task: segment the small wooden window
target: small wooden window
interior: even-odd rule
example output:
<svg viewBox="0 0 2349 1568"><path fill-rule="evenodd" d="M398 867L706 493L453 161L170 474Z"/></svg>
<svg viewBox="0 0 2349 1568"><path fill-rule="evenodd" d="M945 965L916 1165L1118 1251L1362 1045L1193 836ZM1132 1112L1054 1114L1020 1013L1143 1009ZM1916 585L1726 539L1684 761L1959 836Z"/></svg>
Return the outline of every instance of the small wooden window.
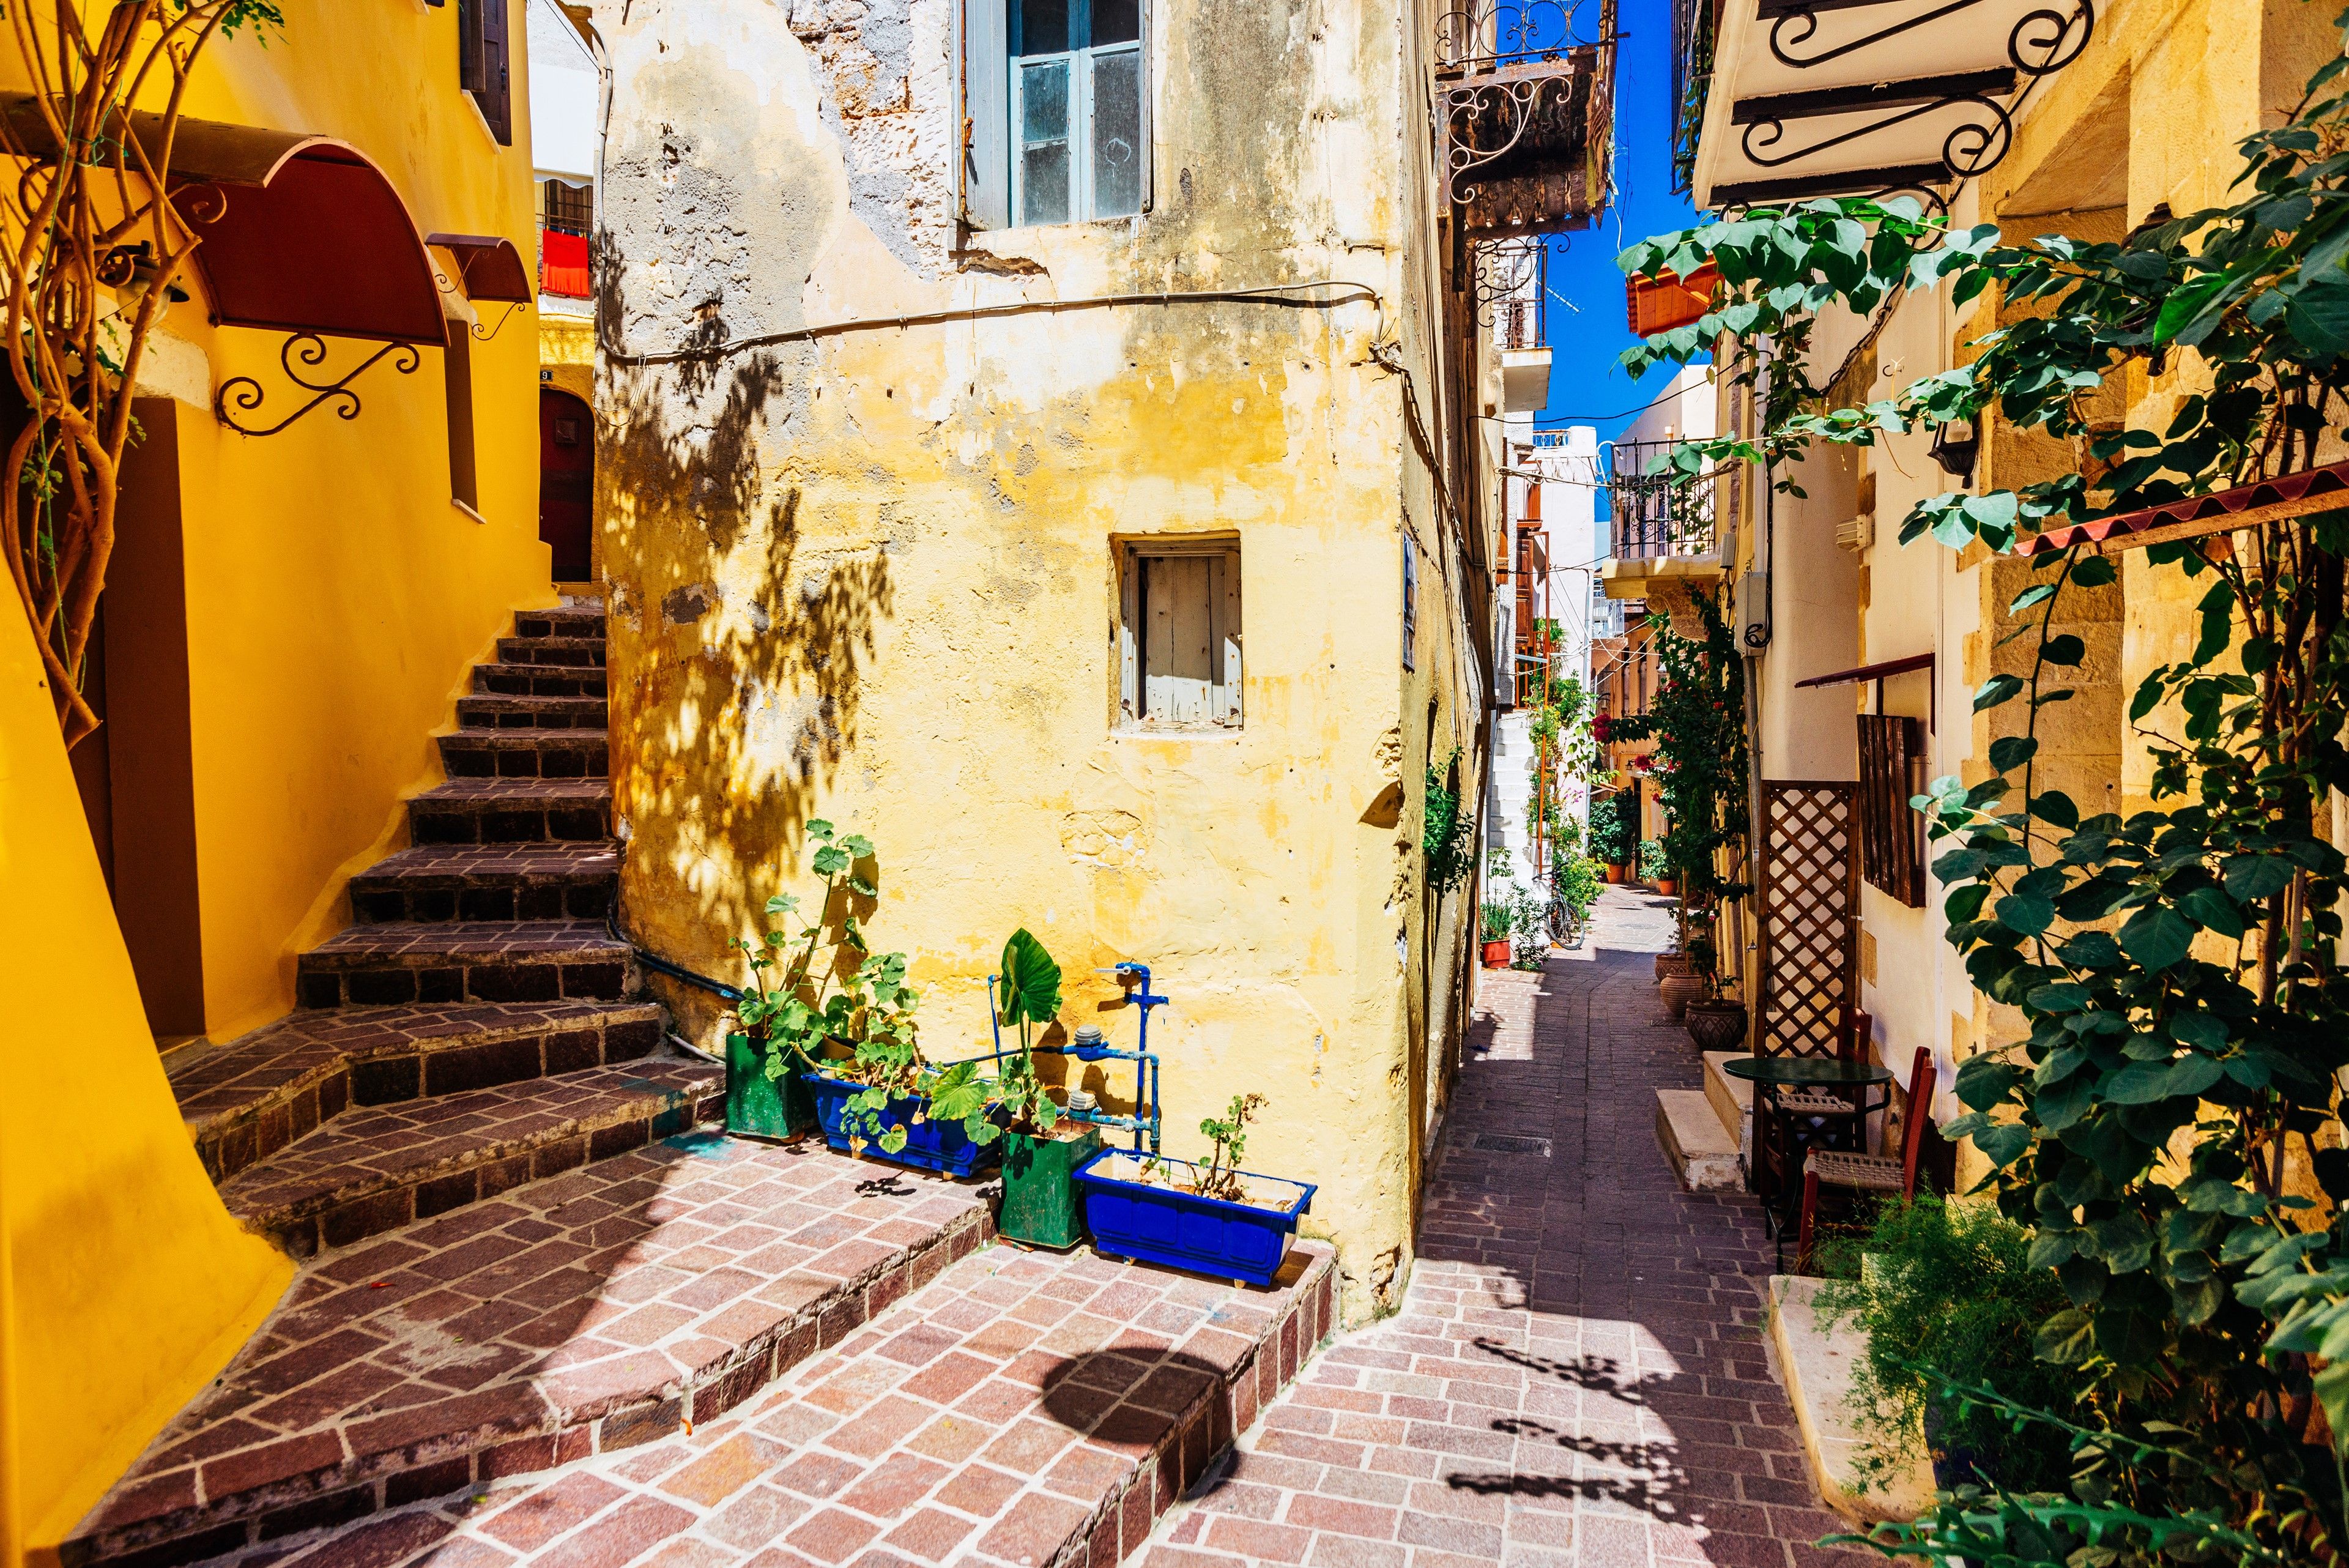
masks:
<svg viewBox="0 0 2349 1568"><path fill-rule="evenodd" d="M1920 722L1905 716L1866 714L1858 716L1859 807L1863 874L1866 881L1910 908L1924 907L1923 816L1909 803L1923 787L1924 753Z"/></svg>
<svg viewBox="0 0 2349 1568"><path fill-rule="evenodd" d="M1229 539L1141 541L1123 546L1121 574L1119 646L1121 659L1120 720L1125 727L1156 730L1227 730L1241 726L1241 601L1239 548Z"/></svg>
<svg viewBox="0 0 2349 1568"><path fill-rule="evenodd" d="M460 87L472 97L500 145L512 145L510 54L511 26L510 0L457 0Z"/></svg>
<svg viewBox="0 0 2349 1568"><path fill-rule="evenodd" d="M480 510L474 426L473 392L470 361L470 330L465 321L450 321L444 359L445 406L451 497L478 514Z"/></svg>

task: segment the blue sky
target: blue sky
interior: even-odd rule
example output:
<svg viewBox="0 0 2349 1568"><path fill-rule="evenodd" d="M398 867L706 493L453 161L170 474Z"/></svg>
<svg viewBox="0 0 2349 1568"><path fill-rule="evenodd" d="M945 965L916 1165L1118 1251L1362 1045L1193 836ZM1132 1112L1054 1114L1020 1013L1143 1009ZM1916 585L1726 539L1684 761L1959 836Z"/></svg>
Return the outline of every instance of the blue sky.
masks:
<svg viewBox="0 0 2349 1568"><path fill-rule="evenodd" d="M1619 26L1626 35L1619 46L1616 104L1616 202L1592 228L1550 240L1547 336L1553 351L1549 402L1537 425L1594 424L1603 442L1619 433L1637 407L1663 392L1671 372L1659 369L1636 382L1616 364L1617 356L1634 341L1626 325L1623 280L1614 260L1621 249L1643 238L1689 224L1694 215L1685 197L1672 192L1670 170L1670 0L1620 0Z"/></svg>

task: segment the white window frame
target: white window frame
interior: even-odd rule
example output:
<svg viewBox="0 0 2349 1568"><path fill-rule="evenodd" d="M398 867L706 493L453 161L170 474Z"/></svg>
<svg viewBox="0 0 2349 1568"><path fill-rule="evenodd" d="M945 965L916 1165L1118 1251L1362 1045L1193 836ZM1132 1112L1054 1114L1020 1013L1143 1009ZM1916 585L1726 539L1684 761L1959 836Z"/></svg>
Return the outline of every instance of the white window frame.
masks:
<svg viewBox="0 0 2349 1568"><path fill-rule="evenodd" d="M1137 195L1134 213L1099 213L1095 207L1093 126L1095 74L1100 61L1123 55L1134 56L1138 94L1146 104L1149 87L1141 34L1129 42L1041 54L1019 54L1014 15L1014 34L1007 44L1009 115L1007 144L1009 156L1011 210L1016 226L1041 226L1134 216L1146 207L1147 181L1137 169ZM1024 87L1027 67L1064 61L1068 69L1068 143L1070 151L1070 212L1057 219L1029 220L1026 216L1021 134L1025 124ZM1137 159L1147 160L1147 112L1138 105ZM1084 0L1089 25L1092 0ZM1141 20L1146 29L1146 11Z"/></svg>
<svg viewBox="0 0 2349 1568"><path fill-rule="evenodd" d="M1238 732L1244 726L1244 624L1240 542L1237 535L1157 535L1115 540L1118 610L1114 629L1119 681L1114 728L1123 732L1141 734L1206 735ZM1206 716L1195 720L1171 719L1147 711L1147 665L1144 645L1148 609L1143 582L1146 561L1209 556L1220 568L1211 579L1208 606L1209 640L1220 668L1211 687Z"/></svg>
<svg viewBox="0 0 2349 1568"><path fill-rule="evenodd" d="M1058 226L1071 223L1126 219L1151 212L1154 204L1154 104L1152 30L1156 6L1149 0L1138 0L1138 37L1125 42L1025 57L1015 54L1016 0L964 0L956 9L960 64L961 115L967 139L958 161L961 223L971 230ZM1021 64L1061 60L1069 69L1070 210L1064 216L1028 223L1021 213L1025 193L1019 136L1024 112ZM1092 140L1095 72L1101 60L1122 55L1134 56L1138 94L1137 199L1133 212L1102 214L1096 211ZM1089 29L1092 0L1082 0Z"/></svg>

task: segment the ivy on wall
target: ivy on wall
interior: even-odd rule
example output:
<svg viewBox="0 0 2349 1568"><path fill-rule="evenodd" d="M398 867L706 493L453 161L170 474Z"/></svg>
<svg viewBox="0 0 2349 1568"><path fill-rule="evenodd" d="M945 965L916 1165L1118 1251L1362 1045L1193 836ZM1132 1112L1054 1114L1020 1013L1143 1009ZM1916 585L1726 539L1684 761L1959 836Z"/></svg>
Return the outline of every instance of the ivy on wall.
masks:
<svg viewBox="0 0 2349 1568"><path fill-rule="evenodd" d="M1992 744L1988 779L1939 779L1925 796L1949 936L1976 987L2022 1022L2017 1039L1961 1064L1955 1088L1969 1112L1947 1130L1971 1139L1993 1168L1984 1188L2031 1235L2029 1260L2060 1282L2066 1304L2038 1328L2036 1354L2084 1375L2090 1392L2066 1409L2033 1407L1987 1384L1949 1386L1946 1397L2064 1437L2073 1469L2064 1491L1963 1488L1874 1543L1896 1555L2090 1568L2162 1562L2327 1563L2349 1551L2349 1241L2340 1075L2349 1064L2349 981L2338 964L2344 859L2327 836L2332 800L2349 788L2349 633L2344 618L2349 510L2148 547L2146 561L2200 587L2194 644L2143 679L2126 721L2152 763L2152 811L2089 815L2041 778L2041 728L2086 658L2079 637L2054 629L2066 593L2115 582L2113 561L2080 546L2044 553L2008 610L2034 642L2026 672L1992 674L1972 699L1976 712L2017 706L2019 731ZM1715 263L1727 286L1712 315L1628 353L1631 368L1691 358L1730 333L1768 373L1764 416L1754 435L1682 443L1671 461L1687 476L1723 460L1776 464L1821 441L1866 446L1886 434L1994 418L2075 443L2094 463L2008 490L1929 497L1903 519L1900 542L2006 550L2033 532L2308 469L2349 438L2349 109L2337 58L2320 68L2287 124L2246 139L2229 203L2146 226L2116 244L1948 231L1907 201L1840 200L1754 211L1632 246L1627 272ZM1977 358L1860 407L1831 407L1803 378L1801 352L1823 308L1871 313L1906 288L2035 308L1974 338ZM2092 429L2088 400L2107 386L2168 372L2186 389L2161 429Z"/></svg>

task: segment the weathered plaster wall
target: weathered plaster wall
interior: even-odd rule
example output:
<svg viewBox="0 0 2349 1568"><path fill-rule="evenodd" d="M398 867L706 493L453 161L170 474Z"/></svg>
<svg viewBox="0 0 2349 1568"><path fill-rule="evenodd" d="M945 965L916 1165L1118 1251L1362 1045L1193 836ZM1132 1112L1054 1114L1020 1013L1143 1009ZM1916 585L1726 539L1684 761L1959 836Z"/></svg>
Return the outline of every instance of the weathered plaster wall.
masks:
<svg viewBox="0 0 2349 1568"><path fill-rule="evenodd" d="M1415 464L1399 379L1370 360L1372 342L1417 335L1397 138L1411 145L1392 6L1172 1L1154 6L1155 207L1139 219L976 235L955 248L952 9L946 0L877 0L858 14L760 0L637 0L597 6L616 81L603 187L607 331L626 355L822 327L826 334L667 365L606 361L600 382L602 555L611 589L617 806L630 839L623 903L637 938L702 971L734 975L727 947L776 889L805 887L803 825L821 815L875 839L884 877L873 940L913 957L934 1059L972 1054L987 1036L980 981L1015 926L1036 929L1068 971L1069 1024L1092 1017L1115 989L1092 971L1121 958L1149 961L1175 1005L1161 1017L1170 1152L1198 1152L1197 1121L1244 1090L1270 1096L1249 1162L1322 1183L1311 1226L1339 1240L1353 1316L1391 1303L1408 1259L1418 1158L1442 1082L1431 1017L1457 989L1457 907L1431 925L1417 908L1418 781L1429 754L1474 739L1466 649L1450 641L1463 572L1443 504ZM1237 733L1134 735L1114 728L1115 543L1136 535L1237 535L1241 553L1245 725ZM844 320L1141 291L1329 281L1366 284L1381 304L1171 303L832 332ZM1400 670L1402 536L1423 542L1417 671ZM684 1023L705 1038L717 1022L706 995L677 993ZM1127 1079L1089 1069L1087 1080L1120 1100Z"/></svg>

